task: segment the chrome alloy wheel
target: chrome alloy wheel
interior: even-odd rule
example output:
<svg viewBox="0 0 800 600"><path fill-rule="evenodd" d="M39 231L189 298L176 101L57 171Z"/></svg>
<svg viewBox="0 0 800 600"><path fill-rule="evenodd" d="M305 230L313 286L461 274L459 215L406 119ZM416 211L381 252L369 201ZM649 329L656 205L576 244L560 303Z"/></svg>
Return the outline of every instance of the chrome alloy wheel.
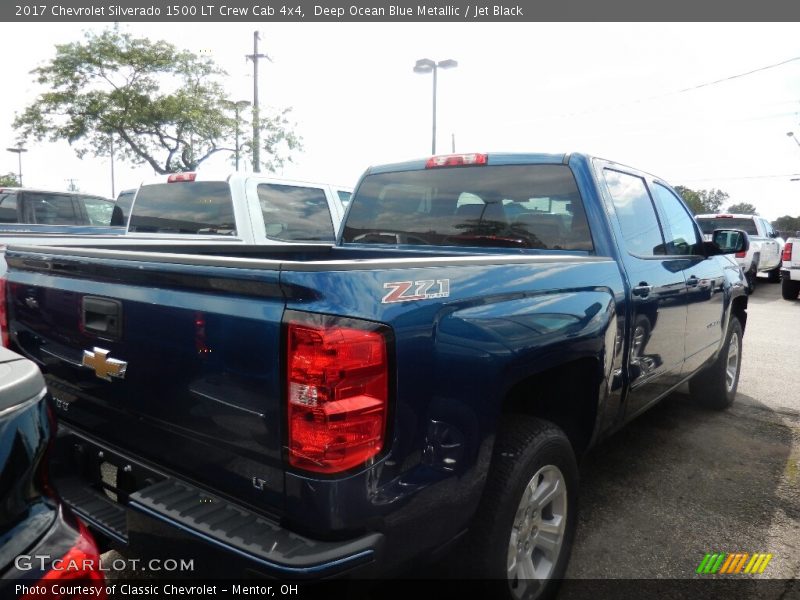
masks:
<svg viewBox="0 0 800 600"><path fill-rule="evenodd" d="M734 331L729 342L726 366L726 388L728 392L732 392L735 385L739 367L739 337L738 332Z"/></svg>
<svg viewBox="0 0 800 600"><path fill-rule="evenodd" d="M530 480L525 488L515 516L508 545L507 566L507 574L512 594L517 598L536 598L542 590L547 580L551 578L555 569L564 539L567 514L567 492L565 479L562 473L556 466L546 465L539 469Z"/></svg>

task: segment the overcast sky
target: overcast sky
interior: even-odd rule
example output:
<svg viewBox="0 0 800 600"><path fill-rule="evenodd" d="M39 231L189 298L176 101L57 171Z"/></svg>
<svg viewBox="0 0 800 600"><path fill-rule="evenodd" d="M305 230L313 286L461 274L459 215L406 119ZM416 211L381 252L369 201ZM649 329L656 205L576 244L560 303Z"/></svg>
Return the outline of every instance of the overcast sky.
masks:
<svg viewBox="0 0 800 600"><path fill-rule="evenodd" d="M457 151L587 152L655 173L673 184L699 189L719 188L730 194L730 202L750 202L769 220L785 214L800 215L800 181L789 180L800 175L800 146L785 133L800 132L800 41L796 24L726 24L350 23L122 24L133 35L166 40L194 52L206 52L229 73L226 84L233 98L252 100L252 66L243 56L252 52L252 33L257 28L262 34L261 49L275 60L261 63L260 100L266 107L291 107L306 149L279 176L352 185L367 165L430 155L431 132L431 76L411 72L418 58L457 59L458 68L439 73L438 153L449 152L453 133ZM112 24L2 23L3 93L0 97L0 141L3 149L17 143L10 122L39 91L28 71L55 55L54 44L81 39L84 29L102 29ZM24 185L62 189L72 177L83 191L111 196L109 159L88 157L79 160L67 144L28 143L23 159ZM149 168L116 164L116 190L135 186L153 173ZM17 156L1 151L0 173L17 172ZM220 157L205 168L227 170L227 157ZM791 62L741 77L731 77L787 61Z"/></svg>

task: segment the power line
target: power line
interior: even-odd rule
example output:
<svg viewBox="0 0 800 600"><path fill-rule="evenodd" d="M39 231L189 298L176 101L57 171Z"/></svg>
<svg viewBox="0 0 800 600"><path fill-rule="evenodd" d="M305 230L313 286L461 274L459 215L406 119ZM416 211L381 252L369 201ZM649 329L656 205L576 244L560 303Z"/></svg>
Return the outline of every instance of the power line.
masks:
<svg viewBox="0 0 800 600"><path fill-rule="evenodd" d="M616 104L595 107L586 110L541 117L537 120L559 118L567 118L601 112L674 96L723 83L771 69L778 68L797 61L800 61L800 57L795 57L760 67L741 73L735 74L730 76L681 89L663 93L652 96L639 98ZM507 125L518 125L531 122L533 121L516 121Z"/></svg>
<svg viewBox="0 0 800 600"><path fill-rule="evenodd" d="M690 179L683 179L681 180L689 182L696 181L706 181L729 180L767 179L791 177L800 177L800 173L792 173L790 174L762 175L726 177L713 177Z"/></svg>

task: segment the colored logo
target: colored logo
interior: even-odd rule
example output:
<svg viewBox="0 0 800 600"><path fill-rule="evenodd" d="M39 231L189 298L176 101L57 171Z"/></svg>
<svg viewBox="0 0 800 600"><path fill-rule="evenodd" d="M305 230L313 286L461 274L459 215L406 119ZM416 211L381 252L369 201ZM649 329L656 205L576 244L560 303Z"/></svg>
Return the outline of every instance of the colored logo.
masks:
<svg viewBox="0 0 800 600"><path fill-rule="evenodd" d="M773 556L773 554L761 553L707 553L696 570L697 574L748 574L763 573Z"/></svg>

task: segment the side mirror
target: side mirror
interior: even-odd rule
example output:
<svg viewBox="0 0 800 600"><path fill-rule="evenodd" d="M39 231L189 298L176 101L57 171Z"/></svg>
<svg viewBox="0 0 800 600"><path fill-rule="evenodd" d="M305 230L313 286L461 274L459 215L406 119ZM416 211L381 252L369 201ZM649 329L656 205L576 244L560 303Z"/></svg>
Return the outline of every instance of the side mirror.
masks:
<svg viewBox="0 0 800 600"><path fill-rule="evenodd" d="M711 254L733 254L742 252L746 252L749 248L749 238L745 232L741 230L729 229L715 229L712 235L712 240L710 244L712 250Z"/></svg>

